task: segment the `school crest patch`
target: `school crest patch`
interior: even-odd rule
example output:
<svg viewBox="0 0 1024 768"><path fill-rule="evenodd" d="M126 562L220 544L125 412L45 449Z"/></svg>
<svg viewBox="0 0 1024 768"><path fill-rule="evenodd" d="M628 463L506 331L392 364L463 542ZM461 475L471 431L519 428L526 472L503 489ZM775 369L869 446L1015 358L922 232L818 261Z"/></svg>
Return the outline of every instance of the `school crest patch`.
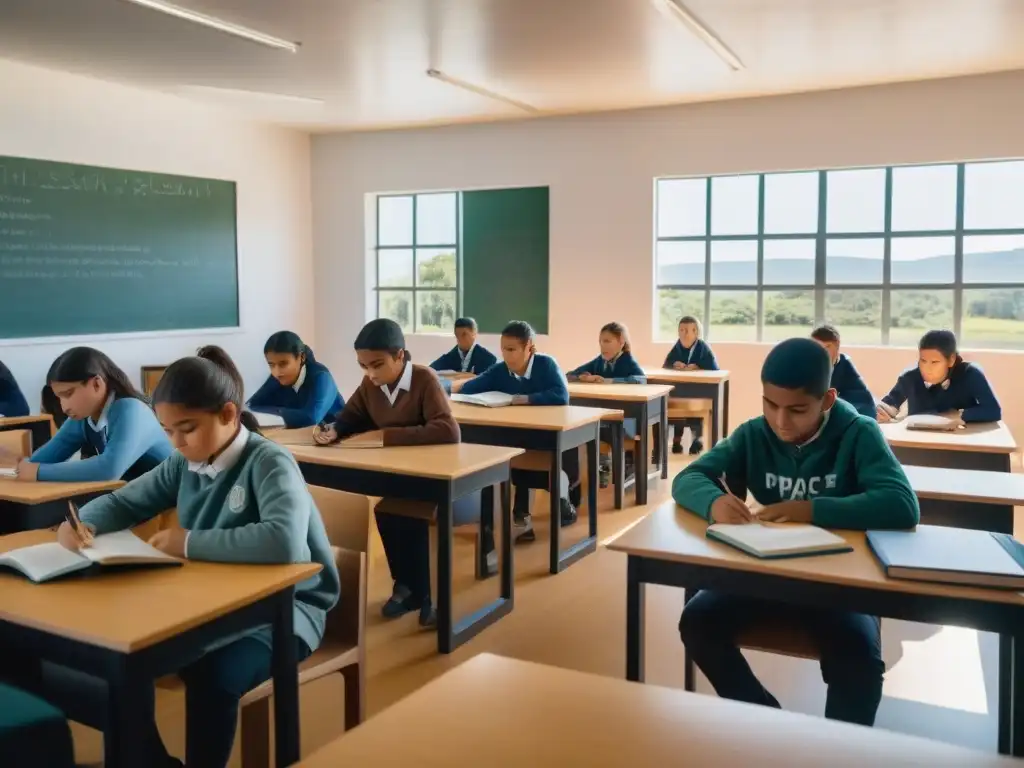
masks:
<svg viewBox="0 0 1024 768"><path fill-rule="evenodd" d="M230 489L228 500L228 506L230 511L234 513L240 513L245 506L246 500L246 495L245 488L239 485L235 485Z"/></svg>

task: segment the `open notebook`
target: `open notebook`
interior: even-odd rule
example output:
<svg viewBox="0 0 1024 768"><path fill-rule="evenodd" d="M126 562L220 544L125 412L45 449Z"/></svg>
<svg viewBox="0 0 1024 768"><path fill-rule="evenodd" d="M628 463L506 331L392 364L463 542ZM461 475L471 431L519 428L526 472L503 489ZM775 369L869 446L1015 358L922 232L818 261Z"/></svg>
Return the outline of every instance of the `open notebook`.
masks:
<svg viewBox="0 0 1024 768"><path fill-rule="evenodd" d="M280 415L265 413L257 411L252 411L252 412L256 419L258 425L263 428L267 428L282 427L286 426L284 420Z"/></svg>
<svg viewBox="0 0 1024 768"><path fill-rule="evenodd" d="M0 479L12 479L17 477L17 470L12 467L0 467Z"/></svg>
<svg viewBox="0 0 1024 768"><path fill-rule="evenodd" d="M512 405L513 396L506 393L492 391L476 394L453 394L450 399L454 402L459 402L467 404L488 407L502 407Z"/></svg>
<svg viewBox="0 0 1024 768"><path fill-rule="evenodd" d="M940 415L926 414L919 414L906 417L904 421L907 429L912 430L939 431L954 431L958 429L960 421Z"/></svg>
<svg viewBox="0 0 1024 768"><path fill-rule="evenodd" d="M96 536L92 545L75 553L54 542L35 545L10 551L0 555L0 565L18 571L36 583L48 581L64 575L89 568L94 565L109 566L150 565L180 565L181 561L154 548L128 530Z"/></svg>
<svg viewBox="0 0 1024 768"><path fill-rule="evenodd" d="M852 547L842 538L824 529L812 525L760 523L756 522L748 524L711 524L706 531L707 537L729 545L755 557L766 559L794 557L845 552L852 551Z"/></svg>

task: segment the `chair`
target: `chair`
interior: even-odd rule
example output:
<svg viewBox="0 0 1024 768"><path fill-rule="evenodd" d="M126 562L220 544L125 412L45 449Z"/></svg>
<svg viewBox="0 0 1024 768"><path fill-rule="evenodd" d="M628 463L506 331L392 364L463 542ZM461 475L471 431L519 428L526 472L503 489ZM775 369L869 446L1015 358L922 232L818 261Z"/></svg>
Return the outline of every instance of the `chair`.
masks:
<svg viewBox="0 0 1024 768"><path fill-rule="evenodd" d="M365 624L368 574L369 502L367 497L315 486L308 487L321 513L339 572L342 596L335 608L328 613L324 636L319 648L300 665L299 685L340 672L344 682L344 727L347 732L362 722L365 712ZM272 681L267 681L245 695L240 702L242 768L270 768L270 697L273 692Z"/></svg>
<svg viewBox="0 0 1024 768"><path fill-rule="evenodd" d="M67 720L62 712L42 699L9 685L0 684L0 753L4 759L2 764L12 766L44 766L56 768L73 768L75 764L72 739Z"/></svg>
<svg viewBox="0 0 1024 768"><path fill-rule="evenodd" d="M27 430L10 430L0 432L0 449L4 449L13 453L19 456L28 456L32 453L31 438L31 433Z"/></svg>
<svg viewBox="0 0 1024 768"><path fill-rule="evenodd" d="M142 366L141 371L141 378L143 394L150 397L161 379L168 366Z"/></svg>
<svg viewBox="0 0 1024 768"><path fill-rule="evenodd" d="M711 419L713 404L711 399L670 398L668 402L667 418L670 423L674 421L693 418L701 418L704 436L710 434Z"/></svg>

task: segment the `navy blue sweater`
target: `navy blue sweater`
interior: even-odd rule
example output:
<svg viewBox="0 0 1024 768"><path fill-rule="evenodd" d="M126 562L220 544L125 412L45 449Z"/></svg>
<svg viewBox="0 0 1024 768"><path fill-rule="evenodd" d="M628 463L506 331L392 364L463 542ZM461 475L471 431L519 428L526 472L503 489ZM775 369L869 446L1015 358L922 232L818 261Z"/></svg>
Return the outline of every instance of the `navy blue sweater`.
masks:
<svg viewBox="0 0 1024 768"><path fill-rule="evenodd" d="M8 377L0 373L0 416L9 417L29 416L29 406L23 394L13 376Z"/></svg>
<svg viewBox="0 0 1024 768"><path fill-rule="evenodd" d="M326 421L333 421L333 417L344 408L344 401L329 370L322 364L315 362L307 362L305 379L297 392L292 386L283 386L271 376L250 399L248 403L249 410L279 415L288 428L298 428L316 425Z"/></svg>
<svg viewBox="0 0 1024 768"><path fill-rule="evenodd" d="M476 374L481 374L497 362L496 356L478 343L470 352L469 363L466 372ZM429 366L436 371L451 371L462 372L462 361L459 349L457 345L448 352L432 362Z"/></svg>
<svg viewBox="0 0 1024 768"><path fill-rule="evenodd" d="M831 386L837 390L838 396L855 408L859 413L873 419L876 418L876 407L874 398L861 376L847 355L841 353L837 362L833 368L831 379Z"/></svg>
<svg viewBox="0 0 1024 768"><path fill-rule="evenodd" d="M512 374L504 362L497 363L475 378L465 381L460 390L461 394L475 394L494 391L515 395L528 395L530 405L568 405L569 399L566 380L557 363L551 356L535 353L528 368L528 377L518 377Z"/></svg>
<svg viewBox="0 0 1024 768"><path fill-rule="evenodd" d="M567 378L576 379L582 374L596 375L615 383L631 383L644 384L646 380L643 370L629 352L624 352L612 361L606 361L601 355L567 373Z"/></svg>
<svg viewBox="0 0 1024 768"><path fill-rule="evenodd" d="M965 423L976 422L991 422L1001 420L1001 407L981 368L969 362L959 362L950 372L948 379L949 385L945 389L942 385L926 386L917 366L908 369L901 374L892 390L881 400L897 410L907 401L909 415L939 413L962 409L962 418Z"/></svg>
<svg viewBox="0 0 1024 768"><path fill-rule="evenodd" d="M677 361L685 365L692 364L703 370L718 370L719 368L716 357L708 344L702 339L698 339L691 348L685 348L679 340L672 347L664 361L663 368L671 369Z"/></svg>

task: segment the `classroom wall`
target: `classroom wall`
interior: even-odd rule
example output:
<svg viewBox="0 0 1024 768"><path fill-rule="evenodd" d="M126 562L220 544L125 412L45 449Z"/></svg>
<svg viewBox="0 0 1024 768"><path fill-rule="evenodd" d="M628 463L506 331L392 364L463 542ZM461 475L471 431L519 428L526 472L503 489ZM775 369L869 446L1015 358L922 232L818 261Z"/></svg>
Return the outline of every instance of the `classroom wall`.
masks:
<svg viewBox="0 0 1024 768"><path fill-rule="evenodd" d="M366 316L367 299L366 194L378 192L505 186L549 185L551 189L551 336L540 344L567 368L595 355L598 327L613 318L628 324L639 360L657 365L669 345L653 343L653 180L656 176L713 174L1017 157L1024 155L1024 71L976 77L585 116L388 132L322 135L313 137L314 260L316 276L316 315L321 357L338 369L343 389L356 385L359 375L351 366L351 340ZM766 346L747 343L715 345L721 364L733 371L732 424L756 414L760 401L758 375ZM1024 358L1015 352L972 352L966 356L984 365L1002 397L1007 420L1024 444L1024 403L1012 395ZM912 350L890 348L849 349L873 390L882 393L903 367L916 361ZM451 345L451 337L415 336L408 341L415 358L425 361Z"/></svg>
<svg viewBox="0 0 1024 768"><path fill-rule="evenodd" d="M188 333L122 337L94 337L75 341L104 349L138 383L140 366L168 363L206 343L222 344L239 364L251 392L267 375L261 348L271 332L290 327L315 345L311 286L313 282L311 235L310 140L306 133L241 121L217 111L171 96L0 60L0 154L226 179L237 181L241 330L215 335ZM0 327L0 358L13 370L34 408L47 370L55 357L72 343L61 341L26 344L4 342Z"/></svg>

